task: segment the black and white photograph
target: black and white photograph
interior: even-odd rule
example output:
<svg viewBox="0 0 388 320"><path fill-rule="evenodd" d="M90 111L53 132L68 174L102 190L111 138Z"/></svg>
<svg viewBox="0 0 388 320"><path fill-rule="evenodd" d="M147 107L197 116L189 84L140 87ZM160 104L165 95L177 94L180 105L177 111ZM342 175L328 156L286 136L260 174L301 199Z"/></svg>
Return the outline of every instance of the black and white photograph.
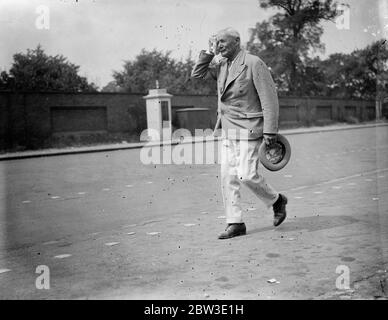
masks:
<svg viewBox="0 0 388 320"><path fill-rule="evenodd" d="M388 300L388 0L0 0L0 300L143 300L140 312L147 319L225 316L240 319L248 316L244 301L295 300Z"/></svg>

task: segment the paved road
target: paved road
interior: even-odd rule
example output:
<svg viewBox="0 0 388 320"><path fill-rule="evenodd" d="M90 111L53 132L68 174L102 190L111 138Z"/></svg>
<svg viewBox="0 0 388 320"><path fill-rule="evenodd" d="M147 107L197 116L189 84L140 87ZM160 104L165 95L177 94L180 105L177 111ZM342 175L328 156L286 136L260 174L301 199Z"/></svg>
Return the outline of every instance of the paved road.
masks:
<svg viewBox="0 0 388 320"><path fill-rule="evenodd" d="M388 293L388 126L288 136L293 152L290 163L280 172L265 174L272 185L289 196L288 219L277 229L272 228L272 214L246 190L242 190L248 236L219 241L216 235L225 228L219 182L219 165L184 165L144 165L140 160L140 149L6 161L0 162L0 266L0 299L7 299L216 299L383 299ZM50 290L36 289L36 267L46 265L50 272ZM349 289L335 287L339 276L345 276L349 270ZM278 282L268 283L273 277Z"/></svg>

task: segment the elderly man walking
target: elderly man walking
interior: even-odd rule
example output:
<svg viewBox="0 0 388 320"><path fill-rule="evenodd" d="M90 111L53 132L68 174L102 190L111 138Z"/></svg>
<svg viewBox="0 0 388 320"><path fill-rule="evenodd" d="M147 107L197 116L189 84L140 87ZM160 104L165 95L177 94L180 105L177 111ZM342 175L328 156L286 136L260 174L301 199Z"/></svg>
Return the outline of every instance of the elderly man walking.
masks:
<svg viewBox="0 0 388 320"><path fill-rule="evenodd" d="M258 150L262 141L268 145L274 144L277 140L279 109L278 98L274 82L266 65L259 57L252 55L241 49L239 33L231 27L218 32L216 36L209 39L209 50L201 52L198 60L192 72L192 77L205 79L210 78L217 80L218 98L218 119L217 123L221 123L223 134L221 170L221 185L227 225L226 230L219 235L218 239L226 239L246 234L246 226L242 219L242 211L240 203L240 188L242 184L248 187L268 208L273 207L274 215L274 226L280 225L286 217L286 210L287 198L273 189L266 181L260 171ZM218 62L214 58L219 52L222 57Z"/></svg>

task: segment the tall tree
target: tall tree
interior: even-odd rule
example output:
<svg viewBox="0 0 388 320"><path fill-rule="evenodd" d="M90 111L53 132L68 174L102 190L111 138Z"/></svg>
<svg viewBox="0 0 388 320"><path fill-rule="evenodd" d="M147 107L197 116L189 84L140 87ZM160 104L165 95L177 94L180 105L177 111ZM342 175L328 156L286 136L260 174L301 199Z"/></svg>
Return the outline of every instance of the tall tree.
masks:
<svg viewBox="0 0 388 320"><path fill-rule="evenodd" d="M336 9L337 4L332 0L259 0L261 8L275 8L281 10L268 20L261 23L257 23L255 28L251 30L251 37L247 44L247 49L253 53L261 56L268 64L271 67L277 81L280 91L292 95L300 95L305 93L306 80L304 76L306 72L307 63L311 52L324 50L324 45L320 42L320 38L323 32L320 22L324 20L333 20L339 13Z"/></svg>
<svg viewBox="0 0 388 320"><path fill-rule="evenodd" d="M35 50L28 49L26 54L22 53L18 53L13 56L14 61L8 74L3 72L2 77L2 87L8 89L14 89L28 91L73 91L77 92L86 91L96 91L97 89L93 83L89 84L86 78L78 75L79 70L79 66L71 63L63 55L50 56L46 54L39 44Z"/></svg>

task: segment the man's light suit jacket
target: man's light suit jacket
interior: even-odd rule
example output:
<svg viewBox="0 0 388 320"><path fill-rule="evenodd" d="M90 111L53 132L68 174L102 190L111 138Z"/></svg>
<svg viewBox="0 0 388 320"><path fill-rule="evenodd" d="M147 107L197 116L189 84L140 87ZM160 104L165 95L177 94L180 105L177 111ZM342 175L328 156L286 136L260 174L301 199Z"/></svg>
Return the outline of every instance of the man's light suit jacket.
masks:
<svg viewBox="0 0 388 320"><path fill-rule="evenodd" d="M279 106L277 93L274 82L266 64L259 57L249 54L244 50L240 50L230 68L229 72L227 72L227 59L223 58L219 62L215 62L214 55L201 51L199 58L192 72L192 77L197 78L212 78L217 80L218 100L218 117L220 117L222 128L228 139L245 139L254 140L262 137L263 133L278 133L278 128ZM239 129L246 129L244 135Z"/></svg>

